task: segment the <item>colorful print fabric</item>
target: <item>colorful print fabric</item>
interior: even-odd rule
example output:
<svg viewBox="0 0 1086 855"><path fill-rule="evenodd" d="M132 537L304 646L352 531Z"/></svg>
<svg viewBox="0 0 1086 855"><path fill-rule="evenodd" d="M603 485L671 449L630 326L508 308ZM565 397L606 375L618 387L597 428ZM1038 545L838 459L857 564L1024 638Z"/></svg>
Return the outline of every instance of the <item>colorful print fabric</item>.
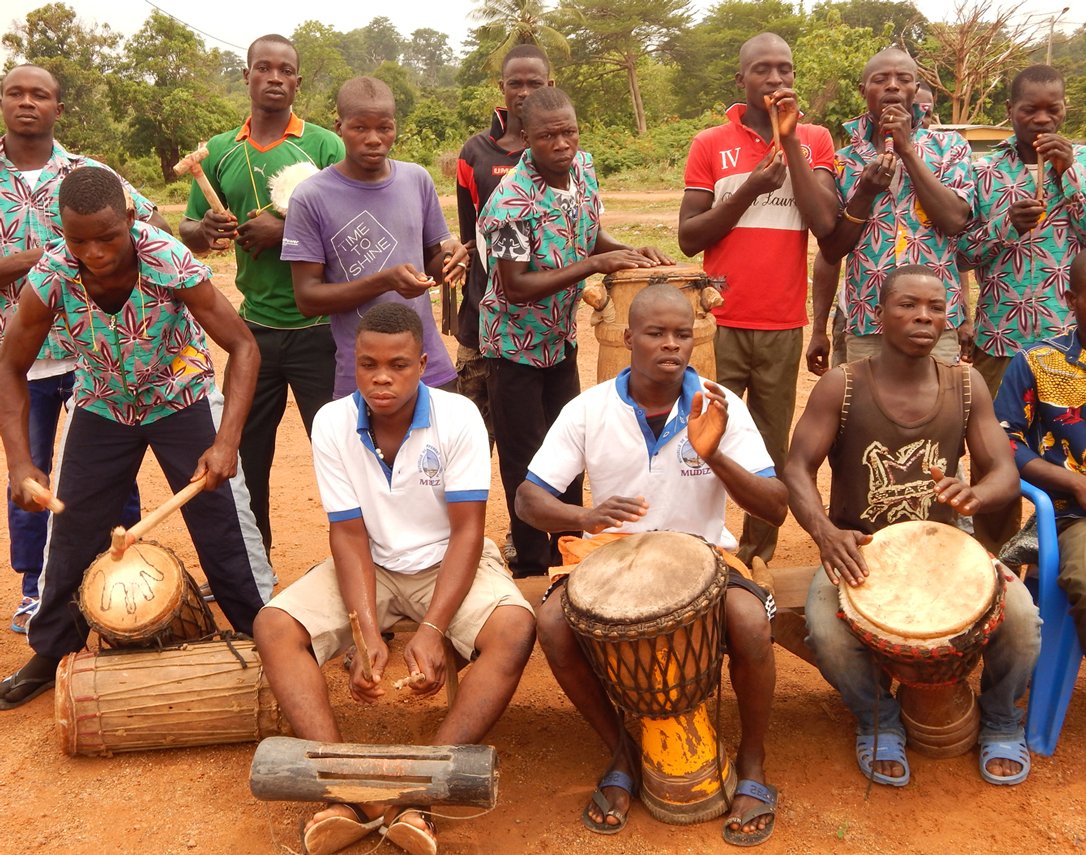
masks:
<svg viewBox="0 0 1086 855"><path fill-rule="evenodd" d="M62 236L60 214L57 199L61 182L71 171L84 166L109 168L89 158L69 153L54 140L52 156L43 168L34 187L28 187L20 171L6 158L5 137L0 137L0 254L7 255L44 246ZM19 280L0 289L0 339L8 321L14 313L24 280ZM64 359L74 353L57 329L49 334L38 358ZM154 205L125 181L120 179L135 204L137 219L145 221L154 213Z"/></svg>
<svg viewBox="0 0 1086 855"><path fill-rule="evenodd" d="M965 319L965 305L962 297L955 256L956 241L934 225L920 204L911 177L900 163L889 189L876 198L869 220L845 263L845 304L847 308L847 332L857 335L881 333L875 314L882 282L894 268L909 264L923 264L937 271L947 286L947 327L959 327ZM973 208L975 191L969 146L958 133L926 130L919 127L919 112L914 105L913 144L936 178ZM870 138L877 127L872 117L867 114L843 125L852 138L850 144L837 152L835 168L838 191L842 206L847 206L856 193L863 170L878 154Z"/></svg>
<svg viewBox="0 0 1086 855"><path fill-rule="evenodd" d="M1039 459L1086 476L1086 420L1083 416L1083 408L1086 403L1086 372L1078 329L1032 345L1015 355L1004 375L995 403L996 415L1010 440L1019 471L1033 460ZM1085 517L1086 512L1071 494L1052 494L1056 517Z"/></svg>
<svg viewBox="0 0 1086 855"><path fill-rule="evenodd" d="M1064 332L1074 321L1063 299L1072 258L1086 246L1086 146L1073 146L1074 165L1060 178L1051 164L1046 167L1044 179L1046 214L1038 225L1023 236L1011 225L1008 212L1016 201L1036 195L1036 166L1024 164L1017 152L1014 135L994 147L990 155L977 161L974 167L977 189L974 221L959 239L958 250L963 262L974 268L979 290L975 326L977 346L990 355L1009 358L1029 344Z"/></svg>
<svg viewBox="0 0 1086 855"><path fill-rule="evenodd" d="M73 392L73 404L124 425L149 424L206 397L214 384L214 371L202 330L176 292L210 279L211 269L195 260L186 248L170 236L138 221L132 230L140 268L139 279L127 302L115 316L105 313L91 301L80 280L78 263L62 241L53 242L26 280L56 317L74 346L78 359Z"/></svg>
<svg viewBox="0 0 1086 855"><path fill-rule="evenodd" d="M590 154L579 151L571 167L569 188L575 199L572 216L536 168L529 149L514 170L507 173L479 216L478 225L486 239L489 257L514 257L515 248L501 246L503 235L528 234L528 264L530 270L557 269L587 258L592 252L599 231L600 205L598 186ZM551 367L562 361L566 342L576 343L576 304L583 289L583 281L541 300L523 304L511 303L506 297L497 273L497 265L492 263L486 292L480 303L480 351L484 356L507 359L540 368Z"/></svg>

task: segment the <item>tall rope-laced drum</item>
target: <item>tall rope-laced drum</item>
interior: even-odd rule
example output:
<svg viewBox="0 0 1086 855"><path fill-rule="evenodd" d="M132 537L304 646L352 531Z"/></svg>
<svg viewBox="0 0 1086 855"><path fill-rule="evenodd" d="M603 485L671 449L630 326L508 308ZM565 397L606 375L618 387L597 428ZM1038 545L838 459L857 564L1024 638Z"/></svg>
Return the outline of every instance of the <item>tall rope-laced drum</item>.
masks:
<svg viewBox="0 0 1086 855"><path fill-rule="evenodd" d="M713 819L727 810L735 785L735 770L718 748L717 735L707 713L707 699L719 685L724 646L727 567L721 554L704 540L688 534L659 531L631 535L600 547L574 567L566 584L562 602L564 613L613 702L622 710L640 718L642 725L642 801L653 816L668 823L685 824Z"/></svg>
<svg viewBox="0 0 1086 855"><path fill-rule="evenodd" d="M882 668L900 683L897 695L910 747L930 757L952 757L966 752L974 745L979 731L979 708L966 678L976 665L991 633L1004 617L1004 581L996 563L976 540L953 526L927 521L911 521L891 525L875 534L871 543L860 548L871 575L857 588L844 583L839 586L841 610L839 615L872 651Z"/></svg>
<svg viewBox="0 0 1086 855"><path fill-rule="evenodd" d="M714 341L716 322L709 310L723 303L719 290L707 276L700 265L693 263L681 263L676 265L621 270L605 276L602 283L593 283L585 288L584 300L596 309L605 308L608 296L615 307L613 320L606 316L602 322L595 325L595 334L599 343L597 382L603 382L614 377L630 364L630 355L624 344L624 332L628 327L630 305L637 294L647 286L662 283L674 285L688 298L695 312L694 345L689 364L703 377L716 378Z"/></svg>

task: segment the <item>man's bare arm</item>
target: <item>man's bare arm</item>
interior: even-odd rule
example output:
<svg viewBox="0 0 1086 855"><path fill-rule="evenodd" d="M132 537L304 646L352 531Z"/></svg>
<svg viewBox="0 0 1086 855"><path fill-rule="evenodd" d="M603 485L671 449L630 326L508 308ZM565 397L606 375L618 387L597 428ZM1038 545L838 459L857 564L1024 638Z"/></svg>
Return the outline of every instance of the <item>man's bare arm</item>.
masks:
<svg viewBox="0 0 1086 855"><path fill-rule="evenodd" d="M869 541L870 537L857 532L839 529L829 519L817 486L817 473L832 446L840 425L840 411L844 399L845 379L842 369L835 369L826 374L815 386L794 432L784 473L792 514L804 529L811 535L819 549L822 563L828 577L836 585L842 577L851 585L861 584L868 571L857 546Z"/></svg>

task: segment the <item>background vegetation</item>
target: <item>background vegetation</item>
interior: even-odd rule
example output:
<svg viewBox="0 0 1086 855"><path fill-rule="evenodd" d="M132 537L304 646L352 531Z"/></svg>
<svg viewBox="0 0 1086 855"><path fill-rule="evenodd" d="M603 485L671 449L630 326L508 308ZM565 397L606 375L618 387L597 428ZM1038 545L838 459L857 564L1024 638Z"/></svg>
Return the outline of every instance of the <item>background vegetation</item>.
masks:
<svg viewBox="0 0 1086 855"><path fill-rule="evenodd" d="M516 43L537 42L551 55L556 81L573 95L582 124L582 143L611 187L680 187L689 140L700 130L722 121L725 108L740 96L733 80L740 44L759 31L776 31L794 47L799 95L808 120L827 126L841 143L841 123L864 110L856 89L864 63L877 50L896 43L917 56L937 91L936 111L943 122L1001 123L1010 77L1028 64L1046 60L1048 21L1015 25L1014 7L993 10L980 0L962 0L945 21L927 21L908 0L824 0L810 7L781 0L723 0L695 22L686 0L561 0L557 7L538 0L479 0L470 18L476 26L462 55L455 55L444 33L424 27L405 36L385 17L374 17L367 26L344 33L313 19L289 34L299 50L304 81L294 108L304 119L330 127L334 119L334 94L344 79L370 73L389 83L397 97L399 136L394 155L429 167L443 192L451 192L455 154L467 136L488 126L498 95L495 83L503 54ZM162 200L185 198L188 181L176 183L170 166L202 139L241 123L249 112L240 55L207 47L198 34L156 10L128 40L106 26L84 23L64 2L38 7L1 37L12 65L29 61L48 67L62 83L66 108L56 135L68 148L104 160ZM1067 76L1070 108L1064 134L1086 137L1086 25L1069 36L1056 32L1051 40L1052 61Z"/></svg>

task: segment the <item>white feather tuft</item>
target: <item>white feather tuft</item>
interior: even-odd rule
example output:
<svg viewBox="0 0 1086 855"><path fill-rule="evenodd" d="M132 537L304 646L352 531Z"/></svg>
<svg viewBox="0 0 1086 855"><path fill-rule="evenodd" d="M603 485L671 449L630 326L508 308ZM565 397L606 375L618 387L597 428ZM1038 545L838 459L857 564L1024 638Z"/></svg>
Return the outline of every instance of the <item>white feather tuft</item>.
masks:
<svg viewBox="0 0 1086 855"><path fill-rule="evenodd" d="M304 180L320 171L312 162L302 161L284 167L268 181L271 202L277 212L285 216L288 206L290 197L296 187Z"/></svg>

